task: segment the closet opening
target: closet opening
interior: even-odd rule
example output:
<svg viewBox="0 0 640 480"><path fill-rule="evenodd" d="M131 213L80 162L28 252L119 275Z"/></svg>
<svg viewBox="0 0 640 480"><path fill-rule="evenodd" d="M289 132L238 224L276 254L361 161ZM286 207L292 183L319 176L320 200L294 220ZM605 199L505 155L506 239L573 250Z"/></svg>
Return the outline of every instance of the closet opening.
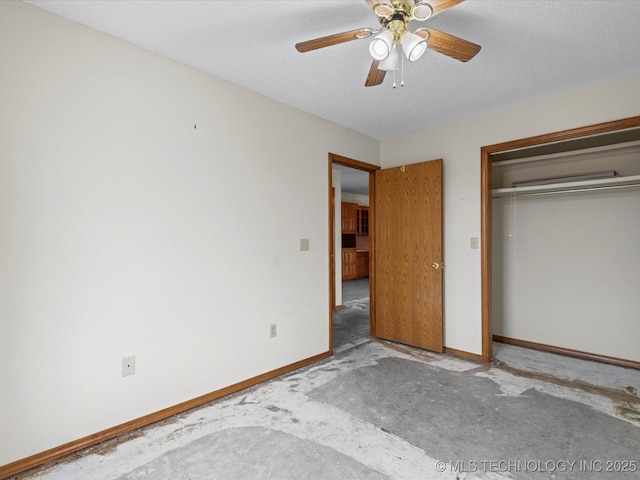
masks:
<svg viewBox="0 0 640 480"><path fill-rule="evenodd" d="M497 341L640 369L640 352L634 339L640 338L640 297L635 292L640 290L640 164L640 117L482 148L482 248L483 358L490 359L492 342Z"/></svg>

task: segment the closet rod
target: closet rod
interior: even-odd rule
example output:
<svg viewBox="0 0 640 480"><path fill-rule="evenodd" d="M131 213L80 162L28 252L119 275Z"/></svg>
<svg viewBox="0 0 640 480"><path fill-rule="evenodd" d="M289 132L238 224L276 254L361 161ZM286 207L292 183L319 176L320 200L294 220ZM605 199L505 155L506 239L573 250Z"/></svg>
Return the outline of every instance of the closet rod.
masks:
<svg viewBox="0 0 640 480"><path fill-rule="evenodd" d="M503 194L496 197L508 198L512 197L515 193L515 197L519 198L523 197L534 196L551 195L567 193L573 193L593 191L598 191L618 189L628 188L635 187L640 187L640 183L635 184L617 185L587 188L568 189L552 191L540 192L531 192L519 193L514 189L512 195L507 195Z"/></svg>

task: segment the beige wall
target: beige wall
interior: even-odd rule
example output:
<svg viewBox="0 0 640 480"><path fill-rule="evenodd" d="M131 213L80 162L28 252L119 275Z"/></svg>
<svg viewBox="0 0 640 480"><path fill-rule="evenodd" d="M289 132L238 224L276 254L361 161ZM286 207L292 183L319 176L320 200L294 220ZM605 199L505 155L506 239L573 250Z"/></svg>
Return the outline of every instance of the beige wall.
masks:
<svg viewBox="0 0 640 480"><path fill-rule="evenodd" d="M0 2L0 353L0 464L7 463L328 350L327 152L387 167L437 158L444 158L445 294L445 346L480 354L480 252L469 248L469 237L480 235L480 146L640 114L640 76L618 79L379 142L298 111L19 2ZM136 354L137 375L121 378L121 358ZM310 252L298 252L299 238L310 238ZM278 337L269 339L269 324L278 322Z"/></svg>
<svg viewBox="0 0 640 480"><path fill-rule="evenodd" d="M445 300L444 304L445 334L444 344L448 347L477 354L481 354L481 285L480 250L470 250L470 237L480 237L480 150L482 146L623 118L640 115L640 74L563 92L553 96L537 99L470 118L381 141L381 160L383 168L440 158L444 158L444 226Z"/></svg>
<svg viewBox="0 0 640 480"><path fill-rule="evenodd" d="M0 466L328 350L328 151L378 165L379 142L73 23L21 2L0 2L0 342ZM121 358L136 355L136 375L121 377ZM299 238L310 238L310 252L299 252ZM278 337L269 339L269 324L278 324Z"/></svg>

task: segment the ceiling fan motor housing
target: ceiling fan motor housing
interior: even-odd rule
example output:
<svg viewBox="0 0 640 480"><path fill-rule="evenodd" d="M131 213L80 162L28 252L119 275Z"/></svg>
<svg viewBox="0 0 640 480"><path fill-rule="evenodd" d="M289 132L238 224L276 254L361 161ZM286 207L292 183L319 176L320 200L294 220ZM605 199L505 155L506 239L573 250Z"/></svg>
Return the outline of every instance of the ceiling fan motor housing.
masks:
<svg viewBox="0 0 640 480"><path fill-rule="evenodd" d="M388 22L387 27L394 35L396 39L402 36L402 35L407 29L407 20L404 14L400 13L397 13L392 16L390 21Z"/></svg>
<svg viewBox="0 0 640 480"><path fill-rule="evenodd" d="M396 10L396 12L402 12L406 14L410 15L413 8L415 4L415 0L396 0L392 2Z"/></svg>

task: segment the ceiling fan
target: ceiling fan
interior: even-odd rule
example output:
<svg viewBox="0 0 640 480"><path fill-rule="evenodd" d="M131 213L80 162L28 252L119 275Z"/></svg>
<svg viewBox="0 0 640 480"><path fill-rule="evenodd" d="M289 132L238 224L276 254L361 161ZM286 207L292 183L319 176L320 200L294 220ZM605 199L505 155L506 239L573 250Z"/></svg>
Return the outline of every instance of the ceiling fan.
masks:
<svg viewBox="0 0 640 480"><path fill-rule="evenodd" d="M374 36L369 47L373 62L366 79L365 86L376 86L383 82L386 72L398 70L398 45L409 62L420 59L426 49L430 49L463 62L471 60L481 49L479 45L440 31L426 27L420 27L411 31L408 24L410 20L424 21L460 3L465 0L365 0L378 18L380 25L378 29L362 28L318 38L296 44L295 48L300 52L306 52L342 43Z"/></svg>

